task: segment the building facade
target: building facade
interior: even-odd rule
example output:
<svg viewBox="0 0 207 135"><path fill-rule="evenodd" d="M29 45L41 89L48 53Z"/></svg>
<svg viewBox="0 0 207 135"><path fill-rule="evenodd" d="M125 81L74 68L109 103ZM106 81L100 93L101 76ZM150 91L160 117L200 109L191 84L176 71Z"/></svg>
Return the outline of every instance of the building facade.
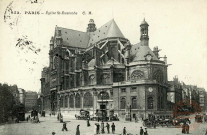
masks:
<svg viewBox="0 0 207 135"><path fill-rule="evenodd" d="M26 110L30 110L34 108L38 108L37 105L37 99L38 97L37 92L29 91L28 90L25 94L25 108Z"/></svg>
<svg viewBox="0 0 207 135"><path fill-rule="evenodd" d="M21 104L25 105L25 98L26 94L25 96L25 90L21 88L18 89L19 93L19 100Z"/></svg>
<svg viewBox="0 0 207 135"><path fill-rule="evenodd" d="M40 78L41 84L41 90L39 99L40 99L41 106L41 110L45 110L46 112L50 112L51 108L50 95L50 82L49 73L49 69L48 67L44 67L41 74L41 80Z"/></svg>
<svg viewBox="0 0 207 135"><path fill-rule="evenodd" d="M125 117L128 109L130 108L132 115L138 115L141 117L146 117L150 114L166 114L167 109L167 92L169 88L167 73L167 58L165 55L161 60L158 47L154 47L152 51L149 45L148 24L144 19L140 26L140 43L132 45L128 39L124 37L121 31L113 19L97 29L93 19L90 19L87 29L87 32L83 32L56 26L54 36L51 38L50 43L49 59L50 63L48 68L43 69L41 81L41 89L44 99L44 103L49 102L46 107L50 107L51 111L61 111L62 113L74 115L81 109L89 110L92 115L99 109L106 109L108 112L112 110L121 117Z"/></svg>

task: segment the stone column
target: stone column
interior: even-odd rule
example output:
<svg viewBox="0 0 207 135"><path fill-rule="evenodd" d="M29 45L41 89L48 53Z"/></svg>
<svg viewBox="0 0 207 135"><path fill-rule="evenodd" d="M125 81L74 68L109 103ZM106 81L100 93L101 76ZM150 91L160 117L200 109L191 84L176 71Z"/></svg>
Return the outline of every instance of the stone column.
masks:
<svg viewBox="0 0 207 135"><path fill-rule="evenodd" d="M75 105L75 93L73 93L74 106L74 110L76 108Z"/></svg>
<svg viewBox="0 0 207 135"><path fill-rule="evenodd" d="M83 109L83 98L84 94L82 90L80 93L81 99L81 109Z"/></svg>
<svg viewBox="0 0 207 135"><path fill-rule="evenodd" d="M93 105L93 114L95 114L95 110L97 109L97 90L95 88L93 91L93 98L94 96Z"/></svg>

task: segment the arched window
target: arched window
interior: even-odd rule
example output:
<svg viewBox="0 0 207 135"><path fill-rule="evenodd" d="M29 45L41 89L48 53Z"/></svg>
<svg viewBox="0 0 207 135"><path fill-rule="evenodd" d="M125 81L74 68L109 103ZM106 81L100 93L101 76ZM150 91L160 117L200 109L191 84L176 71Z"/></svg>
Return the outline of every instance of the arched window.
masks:
<svg viewBox="0 0 207 135"><path fill-rule="evenodd" d="M155 80L160 83L164 82L163 81L163 72L160 70L158 70L154 72L153 75L153 80Z"/></svg>
<svg viewBox="0 0 207 135"><path fill-rule="evenodd" d="M53 59L53 69L56 69L58 65L59 60L58 62L58 57L54 56Z"/></svg>
<svg viewBox="0 0 207 135"><path fill-rule="evenodd" d="M139 70L136 70L132 72L131 76L131 80L139 80L143 78L144 77L144 73L143 72Z"/></svg>
<svg viewBox="0 0 207 135"><path fill-rule="evenodd" d="M132 97L131 100L132 105L132 109L137 109L137 98L136 97Z"/></svg>
<svg viewBox="0 0 207 135"><path fill-rule="evenodd" d="M95 84L95 75L93 74L89 76L89 84L91 85Z"/></svg>
<svg viewBox="0 0 207 135"><path fill-rule="evenodd" d="M104 99L102 100L108 100L109 99L109 95L108 92L107 92L103 91L105 92L100 92L98 95L98 99L100 100ZM102 97L101 95L102 93Z"/></svg>
<svg viewBox="0 0 207 135"><path fill-rule="evenodd" d="M86 94L85 92L84 99L84 107L88 107L88 108L93 106L93 98L91 93L87 92Z"/></svg>
<svg viewBox="0 0 207 135"><path fill-rule="evenodd" d="M120 109L126 109L126 98L124 97L122 97L120 101Z"/></svg>
<svg viewBox="0 0 207 135"><path fill-rule="evenodd" d="M69 107L68 106L68 96L65 96L65 108Z"/></svg>
<svg viewBox="0 0 207 135"><path fill-rule="evenodd" d="M153 97L148 97L147 101L148 109L153 109L153 100L154 102Z"/></svg>
<svg viewBox="0 0 207 135"><path fill-rule="evenodd" d="M81 102L80 94L78 92L75 97L75 106L76 108L80 108Z"/></svg>
<svg viewBox="0 0 207 135"><path fill-rule="evenodd" d="M74 95L72 93L69 98L69 104L70 108L74 108Z"/></svg>
<svg viewBox="0 0 207 135"><path fill-rule="evenodd" d="M102 83L102 84L106 84L110 83L110 77L109 73L103 73L101 77Z"/></svg>

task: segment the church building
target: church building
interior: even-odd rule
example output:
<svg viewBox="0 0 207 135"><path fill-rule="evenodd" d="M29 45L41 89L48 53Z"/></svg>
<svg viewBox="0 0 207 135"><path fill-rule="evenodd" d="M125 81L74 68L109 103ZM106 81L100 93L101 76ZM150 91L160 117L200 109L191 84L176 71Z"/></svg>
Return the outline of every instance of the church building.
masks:
<svg viewBox="0 0 207 135"><path fill-rule="evenodd" d="M95 115L96 111L102 109L106 110L108 115L112 111L119 116L125 118L129 110L130 110L132 116L137 115L141 117L146 117L150 114L160 115L165 114L168 109L167 106L167 93L169 85L168 84L167 69L168 65L166 56L160 58L158 47L154 47L152 51L150 48L148 30L149 32L149 25L144 19L140 26L140 42L133 45L124 35L119 28L114 19L111 20L97 29L94 20L90 19L89 23L85 32L75 30L56 26L54 34L50 41L49 59L50 63L47 69L48 77L48 82L41 82L42 84L46 83L50 95L46 99L50 101L50 109L53 111L60 111L64 114L73 116L79 113L80 109L88 110L91 115ZM45 81L45 79L41 79L41 81Z"/></svg>

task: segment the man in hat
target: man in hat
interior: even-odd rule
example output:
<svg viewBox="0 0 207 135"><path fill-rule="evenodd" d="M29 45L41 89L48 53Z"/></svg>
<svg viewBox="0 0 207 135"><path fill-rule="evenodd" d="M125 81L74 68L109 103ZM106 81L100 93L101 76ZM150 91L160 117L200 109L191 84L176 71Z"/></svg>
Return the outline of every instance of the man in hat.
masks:
<svg viewBox="0 0 207 135"><path fill-rule="evenodd" d="M110 130L110 125L107 123L106 122L106 126L108 134L110 133L109 128Z"/></svg>
<svg viewBox="0 0 207 135"><path fill-rule="evenodd" d="M68 131L66 126L66 122L64 122L63 125L62 131L66 130L67 131Z"/></svg>
<svg viewBox="0 0 207 135"><path fill-rule="evenodd" d="M99 134L100 134L100 126L98 122L97 124L96 127L97 125L96 133Z"/></svg>
<svg viewBox="0 0 207 135"><path fill-rule="evenodd" d="M115 132L115 126L113 122L111 126L112 130L113 135Z"/></svg>
<svg viewBox="0 0 207 135"><path fill-rule="evenodd" d="M144 131L141 126L140 128L140 135L143 135Z"/></svg>
<svg viewBox="0 0 207 135"><path fill-rule="evenodd" d="M123 131L123 135L126 135L126 127L124 127Z"/></svg>
<svg viewBox="0 0 207 135"><path fill-rule="evenodd" d="M76 135L80 135L80 133L79 126L81 125L77 125L76 131Z"/></svg>
<svg viewBox="0 0 207 135"><path fill-rule="evenodd" d="M144 135L148 135L147 128L145 128Z"/></svg>

